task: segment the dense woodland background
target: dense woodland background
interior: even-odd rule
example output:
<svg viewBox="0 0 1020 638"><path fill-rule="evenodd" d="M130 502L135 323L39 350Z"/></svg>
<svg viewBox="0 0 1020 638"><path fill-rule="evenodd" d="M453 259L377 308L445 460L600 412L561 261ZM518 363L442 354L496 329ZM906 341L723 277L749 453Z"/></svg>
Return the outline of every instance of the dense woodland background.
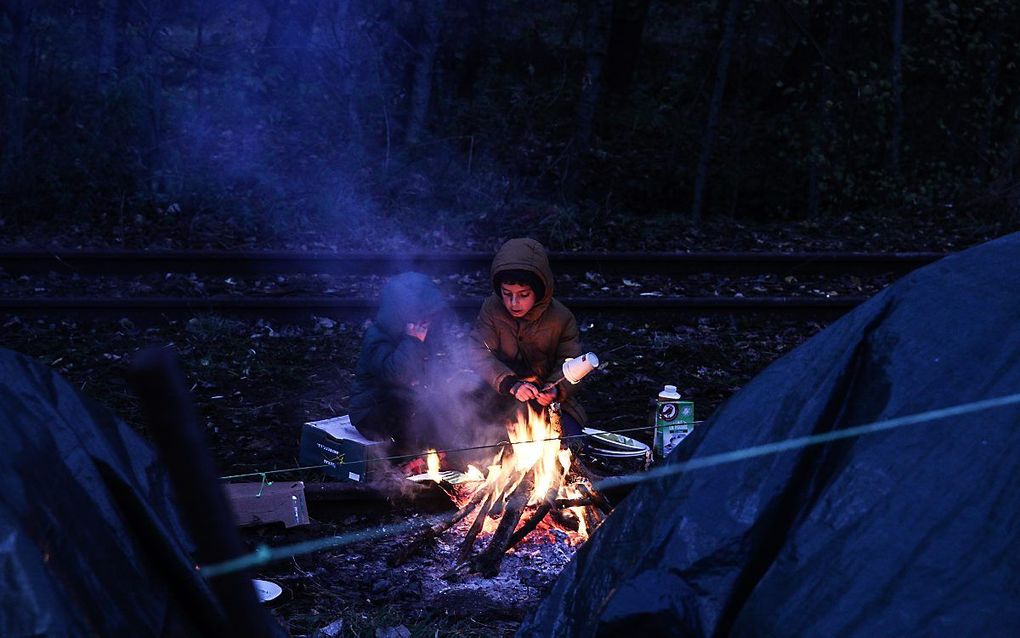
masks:
<svg viewBox="0 0 1020 638"><path fill-rule="evenodd" d="M1020 3L992 0L861 1L751 0L672 2L657 0L252 0L199 2L194 0L8 0L0 5L0 82L3 87L0 186L1 222L10 230L53 219L94 226L123 225L163 216L186 228L210 216L258 223L332 228L355 243L381 228L484 235L510 221L544 228L538 235L558 248L598 243L593 235L635 222L669 219L697 225L711 219L826 221L854 211L894 219L903 211L944 216L947 210L1012 230L1020 219Z"/></svg>
<svg viewBox="0 0 1020 638"><path fill-rule="evenodd" d="M493 249L507 236L531 235L555 249L682 250L955 250L1020 228L1020 3L1011 1L599 0L0 0L0 246L354 249ZM364 324L318 318L300 325L206 315L148 325L75 316L2 317L2 344L40 359L145 434L139 406L124 377L135 351L158 342L178 354L218 466L224 474L297 467L300 424L346 412ZM586 381L585 405L598 428L630 428L647 423L650 402L665 383L676 383L702 420L764 367L824 328L824 322L783 317L604 317L580 315L584 344L611 364ZM415 579L380 578L378 546L360 553L328 552L259 573L286 584L287 595L272 611L290 633L304 636L340 617L351 634L372 635L376 627L408 624L416 635L511 636L526 609L486 608L482 599L441 606L414 592ZM0 297L305 295L374 298L383 278L331 276L199 277L192 272L81 278L73 269L21 276L0 270ZM783 275L622 278L593 268L557 289L607 295L867 297L888 284L891 277ZM346 514L297 531L313 538L380 523L379 515ZM449 292L480 294L490 290L487 272L468 272L442 281ZM249 541L280 546L295 537L260 529ZM556 574L544 572L534 595L542 595Z"/></svg>

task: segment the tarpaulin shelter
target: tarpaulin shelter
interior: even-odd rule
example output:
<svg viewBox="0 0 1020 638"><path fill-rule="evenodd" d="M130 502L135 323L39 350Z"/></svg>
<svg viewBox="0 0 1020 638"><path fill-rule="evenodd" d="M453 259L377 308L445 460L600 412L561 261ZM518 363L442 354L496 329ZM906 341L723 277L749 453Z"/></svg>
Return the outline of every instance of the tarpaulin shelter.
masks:
<svg viewBox="0 0 1020 638"><path fill-rule="evenodd" d="M665 477L637 486L578 553L518 635L597 636L620 635L691 636L1007 636L1020 635L1020 407L1013 405L945 418ZM669 457L673 464L777 441L804 437L1020 392L1020 232L962 252L906 276L776 362L739 391Z"/></svg>
<svg viewBox="0 0 1020 638"><path fill-rule="evenodd" d="M53 371L23 355L0 348L0 618L0 636L195 636L223 626L223 614L189 557L190 545L171 497L168 479L148 445L109 411L82 396Z"/></svg>

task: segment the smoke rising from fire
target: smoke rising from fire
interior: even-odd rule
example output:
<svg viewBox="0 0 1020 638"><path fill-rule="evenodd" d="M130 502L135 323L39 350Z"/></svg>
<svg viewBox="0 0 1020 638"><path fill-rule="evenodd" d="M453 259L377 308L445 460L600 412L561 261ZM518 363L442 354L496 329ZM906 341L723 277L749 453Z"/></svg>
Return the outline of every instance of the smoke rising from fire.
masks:
<svg viewBox="0 0 1020 638"><path fill-rule="evenodd" d="M492 448L460 452L448 461L464 467L469 463L485 468L499 449L496 443L507 440L506 427L513 414L492 400L494 392L470 366L467 348L467 324L461 323L451 311L447 311L433 326L430 338L440 339L440 356L431 362L429 382L420 387L415 394L416 408L431 416L421 422L435 429L425 437L445 449L492 445Z"/></svg>

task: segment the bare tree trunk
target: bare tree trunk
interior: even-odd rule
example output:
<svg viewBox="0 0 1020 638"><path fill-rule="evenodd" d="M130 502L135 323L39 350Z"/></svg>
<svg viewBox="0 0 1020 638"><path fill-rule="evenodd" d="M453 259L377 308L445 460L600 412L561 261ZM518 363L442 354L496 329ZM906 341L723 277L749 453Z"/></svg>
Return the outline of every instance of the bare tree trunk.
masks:
<svg viewBox="0 0 1020 638"><path fill-rule="evenodd" d="M751 139L753 128L743 121L737 121L735 131L736 144L729 178L731 184L728 188L729 200L725 210L725 215L730 219L734 219L740 209L742 193L742 186L745 174L745 157L747 153L747 140Z"/></svg>
<svg viewBox="0 0 1020 638"><path fill-rule="evenodd" d="M737 18L740 10L741 0L730 0L724 22L724 28L720 46L716 70L716 75L698 162L694 187L694 195L691 214L692 222L697 225L701 223L704 192L708 178L710 160L715 139L727 77L729 63L731 58Z"/></svg>
<svg viewBox="0 0 1020 638"><path fill-rule="evenodd" d="M142 158L149 175L149 190L154 194L161 192L163 185L163 90L159 40L165 17L161 12L164 7L159 1L148 4L138 4L140 26L139 33L141 40L137 45L138 72L145 99L145 134Z"/></svg>
<svg viewBox="0 0 1020 638"><path fill-rule="evenodd" d="M606 87L612 95L625 96L629 91L638 62L644 26L652 0L613 0L610 31L606 55Z"/></svg>
<svg viewBox="0 0 1020 638"><path fill-rule="evenodd" d="M464 58L456 82L456 93L458 97L469 101L473 99L475 94L475 86L485 61L486 49L485 41L489 10L489 0L466 0L463 9L467 13L466 24L466 33L467 43L464 49Z"/></svg>
<svg viewBox="0 0 1020 638"><path fill-rule="evenodd" d="M306 57L307 47L318 11L318 0L275 0L266 7L269 14L269 25L259 53L260 66L264 69L276 64L281 66L289 82L284 83L291 87L291 81L304 77L307 72Z"/></svg>
<svg viewBox="0 0 1020 638"><path fill-rule="evenodd" d="M194 83L196 99L196 105L199 111L202 111L204 100L205 70L206 66L204 60L204 28L209 15L204 9L199 9L197 18L195 42L193 50L193 55L196 62Z"/></svg>
<svg viewBox="0 0 1020 638"><path fill-rule="evenodd" d="M594 120L602 90L602 73L607 43L606 36L609 9L606 0L592 0L584 5L587 12L584 22L583 43L586 57L584 74L582 80L575 121L575 130L568 148L562 174L562 189L564 197L568 200L572 200L576 197L581 159L590 149L594 126Z"/></svg>
<svg viewBox="0 0 1020 638"><path fill-rule="evenodd" d="M12 46L14 53L14 64L11 70L12 80L12 91L7 95L5 135L0 135L3 163L0 167L0 177L4 185L10 182L14 168L23 158L29 98L29 88L32 54L31 42L32 4L29 0L15 0L7 3L6 13L12 28Z"/></svg>
<svg viewBox="0 0 1020 638"><path fill-rule="evenodd" d="M1002 27L996 28L991 37L992 58L984 75L982 83L982 97L985 101L984 121L978 141L979 160L983 163L983 173L985 181L989 179L995 167L991 159L994 155L993 133L995 129L996 101L996 93L1003 56L1002 37ZM1001 24L1002 16L995 16L999 18L996 24Z"/></svg>
<svg viewBox="0 0 1020 638"><path fill-rule="evenodd" d="M902 143L903 113L902 42L903 38L904 6L903 0L893 0L893 18L891 35L892 43L891 76L891 84L893 104L893 118L891 123L888 159L889 168L895 177L899 177L900 171L900 151Z"/></svg>
<svg viewBox="0 0 1020 638"><path fill-rule="evenodd" d="M816 107L814 139L810 155L810 165L808 195L808 217L813 218L819 217L821 208L821 182L826 171L826 166L831 160L828 140L832 126L831 108L836 81L834 70L831 66L838 55L842 40L843 15L841 3L837 2L832 4L825 57L822 61L821 84Z"/></svg>
<svg viewBox="0 0 1020 638"><path fill-rule="evenodd" d="M1005 155L999 171L1000 175L1005 179L1012 180L1020 158L1020 95L1014 101L1013 108L1009 111L1013 116L1009 119L1013 124L1006 147Z"/></svg>
<svg viewBox="0 0 1020 638"><path fill-rule="evenodd" d="M1014 99L1008 112L1011 116L1010 120L1012 124L1003 160L999 168L997 182L1000 190L1004 193L1010 222L1014 224L1020 220L1020 174L1018 174L1018 165L1020 165L1020 93Z"/></svg>
<svg viewBox="0 0 1020 638"><path fill-rule="evenodd" d="M361 92L357 89L365 84L363 64L367 62L356 46L352 44L355 20L352 16L351 0L336 0L332 14L332 27L339 60L337 67L342 75L341 86L341 94L346 105L347 130L351 140L356 146L361 147L364 139L364 129L359 108L358 98Z"/></svg>
<svg viewBox="0 0 1020 638"><path fill-rule="evenodd" d="M441 20L445 3L440 0L421 0L418 5L422 22L421 37L416 46L417 57L414 64L413 81L408 125L404 141L410 145L417 144L424 134L427 125L432 89L435 59L439 44L441 29Z"/></svg>
<svg viewBox="0 0 1020 638"><path fill-rule="evenodd" d="M149 143L147 155L147 164L152 177L151 188L154 193L158 193L162 189L163 167L163 132L162 128L163 112L162 80L160 66L156 57L155 44L155 34L152 34L147 42L147 61L145 69L145 83L148 105Z"/></svg>
<svg viewBox="0 0 1020 638"><path fill-rule="evenodd" d="M97 82L101 89L114 76L116 68L116 55L118 39L118 24L119 0L102 0L99 28L99 35L100 39L97 63Z"/></svg>
<svg viewBox="0 0 1020 638"><path fill-rule="evenodd" d="M584 30L584 46L586 57L585 69L577 112L574 140L578 154L586 152L591 143L595 115L601 93L603 64L606 48L606 22L607 8L602 0L593 0L588 7L589 12Z"/></svg>

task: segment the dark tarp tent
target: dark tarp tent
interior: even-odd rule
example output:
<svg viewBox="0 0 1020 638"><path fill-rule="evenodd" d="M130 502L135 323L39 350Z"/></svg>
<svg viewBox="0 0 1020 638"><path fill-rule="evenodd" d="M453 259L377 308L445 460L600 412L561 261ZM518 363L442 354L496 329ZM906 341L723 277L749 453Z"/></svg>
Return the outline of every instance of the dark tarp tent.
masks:
<svg viewBox="0 0 1020 638"><path fill-rule="evenodd" d="M0 349L0 570L0 636L193 636L219 624L222 614L189 559L189 545L169 493L169 483L147 444L109 411L84 398L50 369L10 350Z"/></svg>
<svg viewBox="0 0 1020 638"><path fill-rule="evenodd" d="M794 636L1020 636L1020 407L1014 404L953 419L937 420L666 477L637 486L579 552L517 635ZM767 368L734 396L670 456L671 463L1020 392L1020 232L949 257L904 278Z"/></svg>

